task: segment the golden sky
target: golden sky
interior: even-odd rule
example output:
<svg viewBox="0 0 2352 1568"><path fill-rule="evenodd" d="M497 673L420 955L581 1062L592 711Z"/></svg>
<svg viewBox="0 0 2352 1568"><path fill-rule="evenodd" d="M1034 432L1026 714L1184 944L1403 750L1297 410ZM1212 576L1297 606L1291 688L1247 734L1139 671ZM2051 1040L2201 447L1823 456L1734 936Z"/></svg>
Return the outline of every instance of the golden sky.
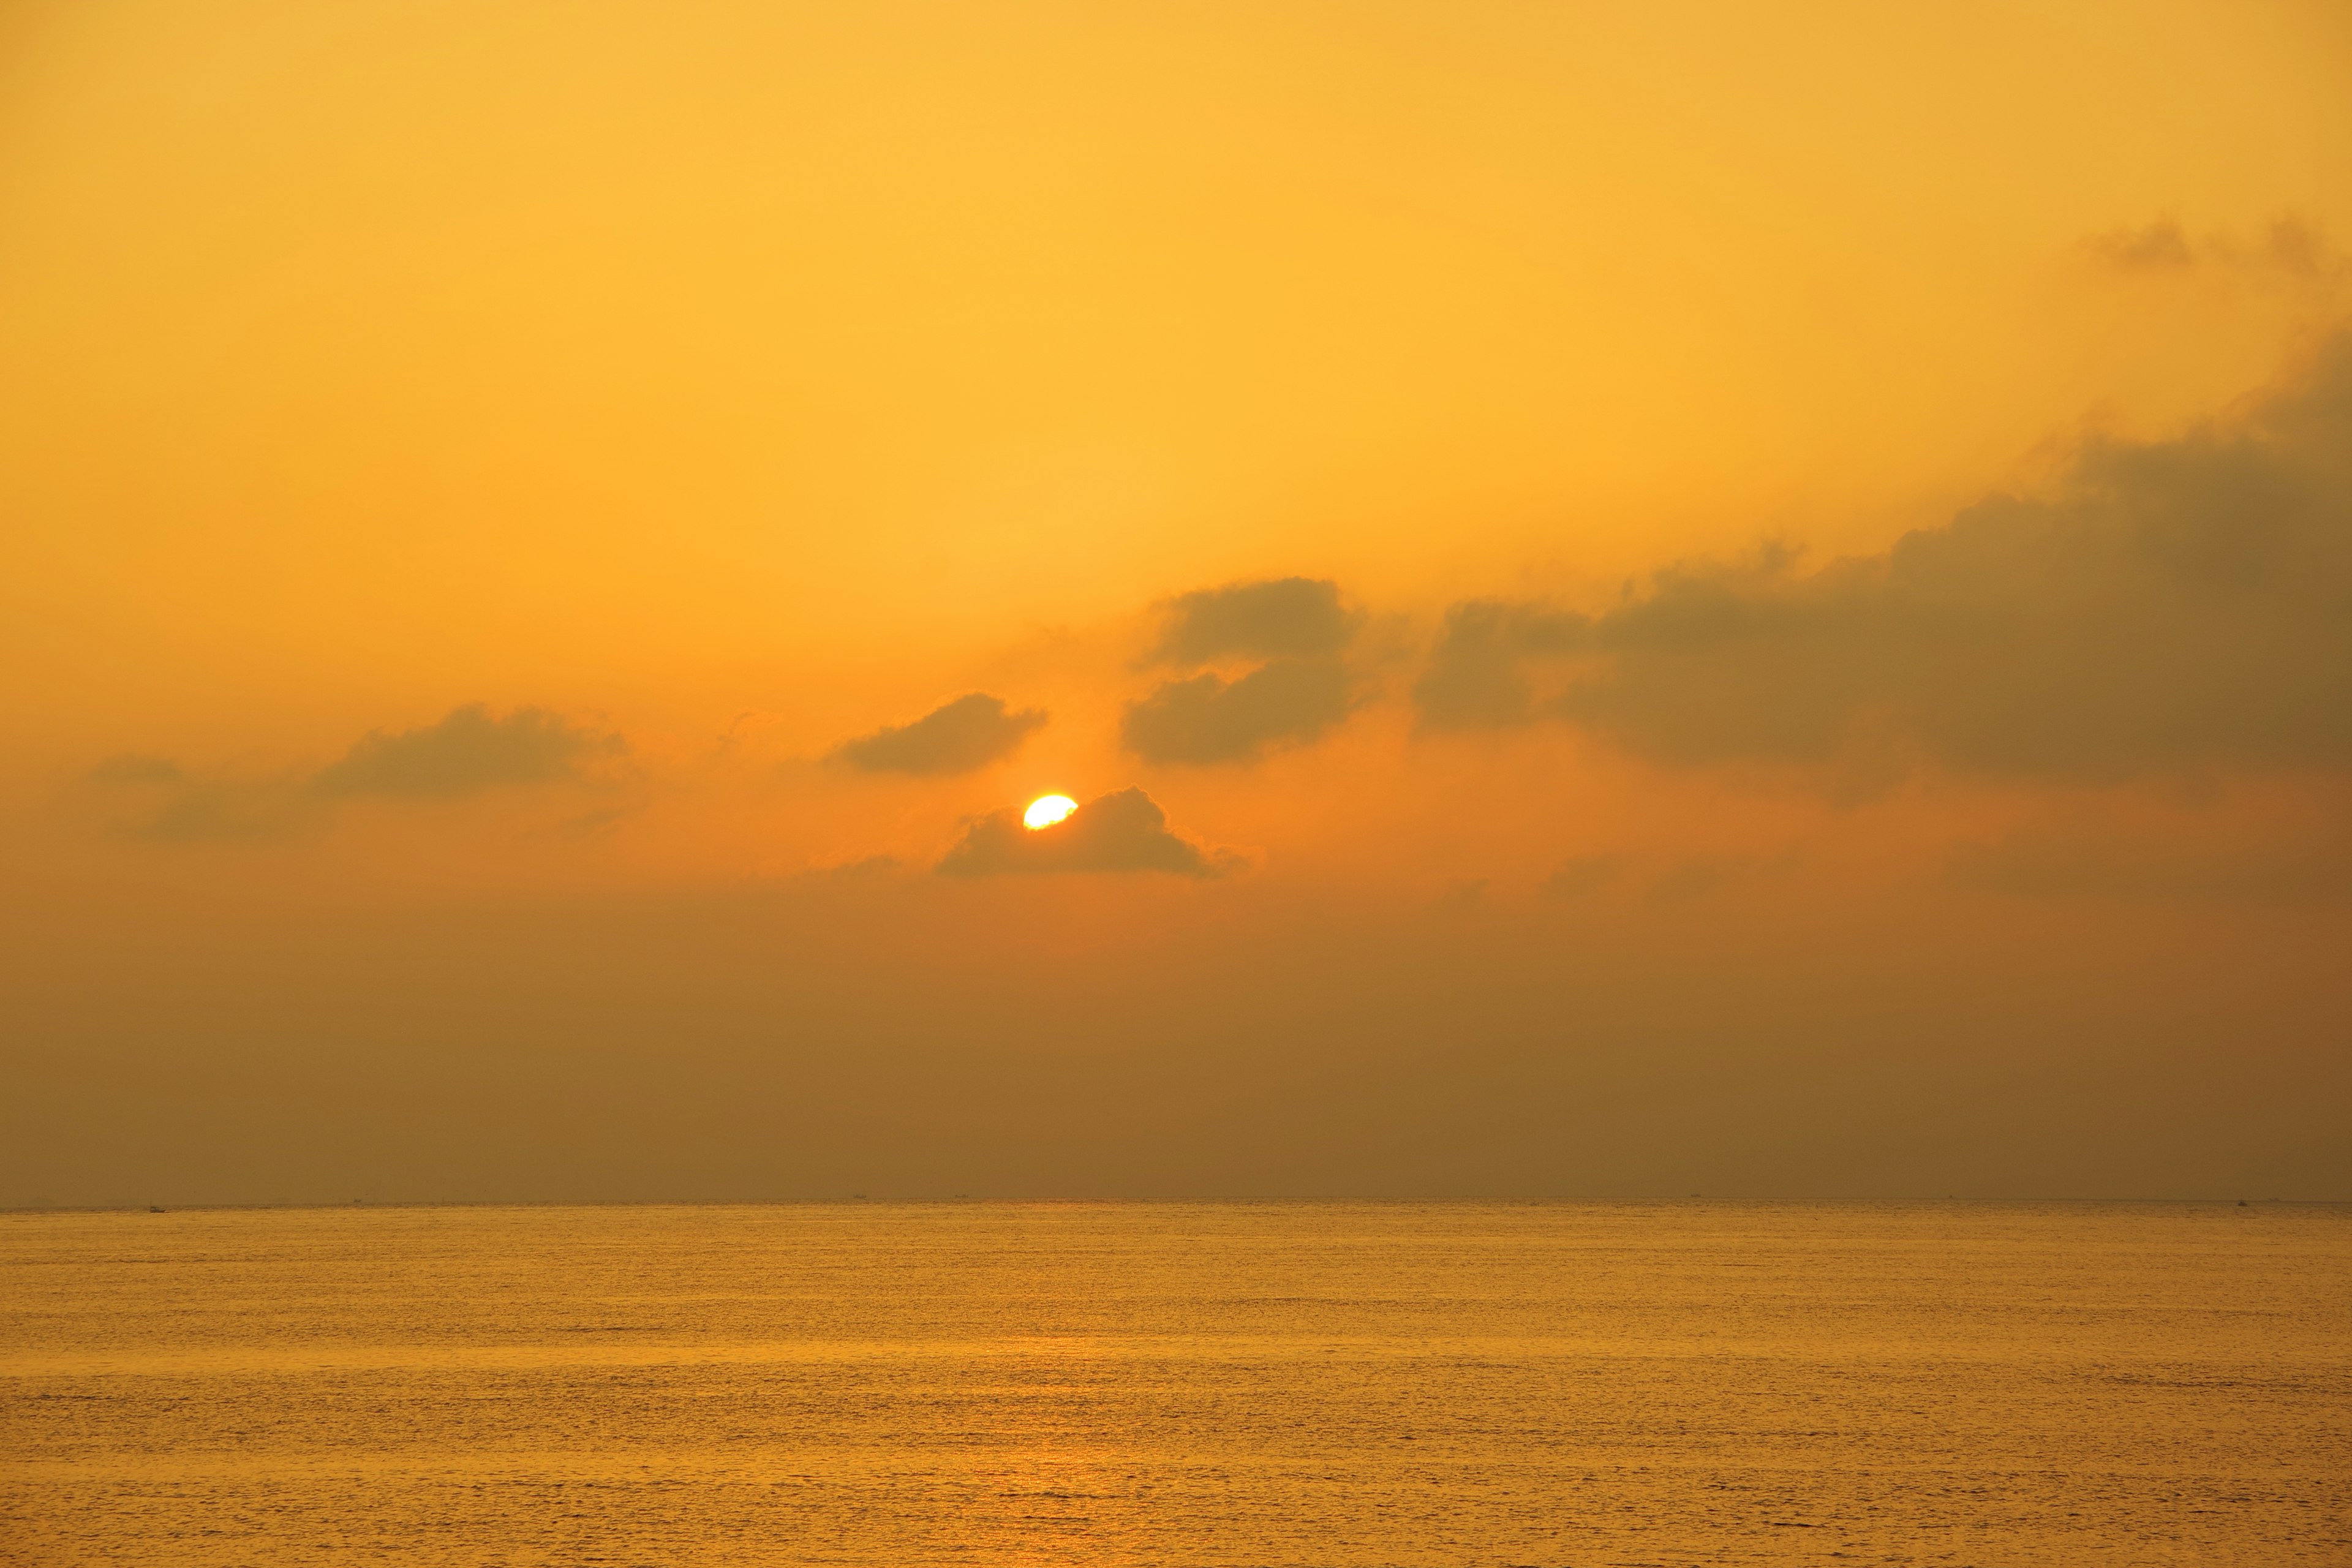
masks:
<svg viewBox="0 0 2352 1568"><path fill-rule="evenodd" d="M2352 1196L2352 20L2336 5L1873 5L404 4L118 1L10 6L0 24L0 1037L18 1089L0 1113L0 1203L891 1194L1803 1193ZM1017 812L1047 792L1083 803L1066 826L1032 835Z"/></svg>

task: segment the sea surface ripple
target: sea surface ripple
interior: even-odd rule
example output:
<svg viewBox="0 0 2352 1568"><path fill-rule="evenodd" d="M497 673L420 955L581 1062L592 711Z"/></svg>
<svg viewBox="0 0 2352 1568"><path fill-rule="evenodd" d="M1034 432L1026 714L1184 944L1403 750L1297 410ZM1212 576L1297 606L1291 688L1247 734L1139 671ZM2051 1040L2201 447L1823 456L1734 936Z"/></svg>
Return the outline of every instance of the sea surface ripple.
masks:
<svg viewBox="0 0 2352 1568"><path fill-rule="evenodd" d="M432 1207L0 1214L0 1560L11 1563L826 1564L1601 1565L1826 1563L2273 1565L2352 1563L2352 1208L2327 1205L1700 1203L1182 1203Z"/></svg>

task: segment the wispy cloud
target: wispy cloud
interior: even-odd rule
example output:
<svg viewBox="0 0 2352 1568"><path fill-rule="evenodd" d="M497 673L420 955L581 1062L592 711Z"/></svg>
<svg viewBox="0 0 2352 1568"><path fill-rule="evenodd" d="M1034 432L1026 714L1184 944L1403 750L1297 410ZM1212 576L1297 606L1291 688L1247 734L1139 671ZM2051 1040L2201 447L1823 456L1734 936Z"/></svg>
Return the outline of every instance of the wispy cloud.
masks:
<svg viewBox="0 0 2352 1568"><path fill-rule="evenodd" d="M1126 706L1120 734L1127 750L1153 763L1212 763L1247 761L1276 746L1308 742L1345 718L1349 707L1349 679L1345 667L1336 660L1277 659L1231 681L1213 673L1163 683L1149 696Z"/></svg>
<svg viewBox="0 0 2352 1568"><path fill-rule="evenodd" d="M425 801L461 798L500 787L583 780L597 761L624 754L628 747L620 736L585 727L543 709L525 707L499 718L478 702L455 709L436 723L397 731L372 731L335 762L310 773L290 772L271 776L203 776L167 758L132 753L108 758L85 774L86 781L151 802L126 826L132 836L163 842L250 841L281 836L323 815L337 802L369 796Z"/></svg>
<svg viewBox="0 0 2352 1568"><path fill-rule="evenodd" d="M1002 698L971 692L907 724L887 727L842 743L831 755L858 770L933 776L969 773L1012 755L1034 731L1048 722L1048 714L1041 710L1012 710Z"/></svg>
<svg viewBox="0 0 2352 1568"><path fill-rule="evenodd" d="M1354 637L1361 618L1343 606L1336 582L1291 577L1238 584L1186 594L1162 603L1162 632L1148 661L1187 668L1230 659L1322 658L1340 655Z"/></svg>
<svg viewBox="0 0 2352 1568"><path fill-rule="evenodd" d="M582 727L545 709L522 708L498 718L482 703L460 706L434 724L394 732L371 731L339 760L310 777L308 790L324 796L383 795L420 797L465 795L500 785L544 783L575 777L591 761L625 752L627 745L618 736Z"/></svg>

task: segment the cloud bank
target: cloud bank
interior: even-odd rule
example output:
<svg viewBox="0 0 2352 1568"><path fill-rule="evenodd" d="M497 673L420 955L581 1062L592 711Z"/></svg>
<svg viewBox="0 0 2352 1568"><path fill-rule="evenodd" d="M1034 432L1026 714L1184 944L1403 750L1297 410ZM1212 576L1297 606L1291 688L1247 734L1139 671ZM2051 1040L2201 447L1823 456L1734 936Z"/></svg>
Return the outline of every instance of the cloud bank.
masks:
<svg viewBox="0 0 2352 1568"><path fill-rule="evenodd" d="M2352 337L2338 335L2303 377L2231 423L2203 426L2172 440L2086 444L2054 498L1989 498L1942 526L1906 533L1888 552L1796 574L1783 552L1739 565L1672 568L1606 612L1589 616L1537 604L1483 601L1454 605L1414 694L1424 725L1469 729L1553 717L1588 728L1640 754L1681 763L1756 759L1811 763L1874 752L1989 774L2103 779L2201 764L2352 765Z"/></svg>
<svg viewBox="0 0 2352 1568"><path fill-rule="evenodd" d="M1019 807L1005 807L975 820L936 868L942 874L959 876L1056 873L1160 871L1197 878L1213 877L1231 868L1229 858L1212 855L1168 829L1163 811L1140 789L1132 787L1088 801L1058 825L1033 831L1024 826Z"/></svg>
<svg viewBox="0 0 2352 1568"><path fill-rule="evenodd" d="M843 742L831 756L860 770L936 777L971 772L1012 755L1032 731L1046 723L1049 716L1044 710L1012 710L1000 697L971 692L908 724L885 727L870 734Z"/></svg>

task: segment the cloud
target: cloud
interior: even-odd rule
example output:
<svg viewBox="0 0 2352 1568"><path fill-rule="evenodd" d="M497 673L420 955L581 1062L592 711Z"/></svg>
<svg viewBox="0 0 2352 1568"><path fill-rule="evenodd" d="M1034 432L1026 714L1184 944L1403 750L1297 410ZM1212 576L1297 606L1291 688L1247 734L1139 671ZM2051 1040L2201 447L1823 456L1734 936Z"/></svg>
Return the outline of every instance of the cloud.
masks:
<svg viewBox="0 0 2352 1568"><path fill-rule="evenodd" d="M1127 704L1121 721L1121 742L1130 752L1153 763L1208 763L1245 761L1276 745L1308 742L1345 717L1349 706L1349 678L1338 660L1277 659L1231 681L1212 673L1163 683L1148 697Z"/></svg>
<svg viewBox="0 0 2352 1568"><path fill-rule="evenodd" d="M373 731L339 760L310 778L309 791L328 797L382 795L421 797L464 795L499 785L551 782L579 776L583 763L627 750L620 737L582 728L544 709L522 708L497 719L484 704L459 706L434 725L392 733Z"/></svg>
<svg viewBox="0 0 2352 1568"><path fill-rule="evenodd" d="M541 708L520 708L499 719L480 703L458 707L436 724L397 732L371 731L337 761L308 775L299 772L264 777L194 777L168 759L130 753L105 760L85 775L89 783L116 786L169 786L165 797L123 828L137 837L170 842L255 840L282 835L318 816L334 801L369 795L452 799L497 786L580 778L587 763L627 750L621 737L580 727ZM604 826L612 814L599 814L569 826L574 832Z"/></svg>
<svg viewBox="0 0 2352 1568"><path fill-rule="evenodd" d="M2194 240L2175 218L2166 216L2139 226L2125 226L2087 238L2083 246L2095 261L2116 273L2147 275L2178 274L2199 268L2252 279L2292 279L2324 285L2343 281L2352 267L2321 227L2297 216L2285 215L2273 219L2257 237L2250 239L2224 231Z"/></svg>
<svg viewBox="0 0 2352 1568"><path fill-rule="evenodd" d="M1990 774L2098 779L2207 764L2352 766L2352 336L2337 336L2303 376L2231 423L2210 425L2166 441L2087 443L2057 493L2045 499L1988 498L1941 526L1906 533L1888 552L1798 574L1785 552L1731 565L1676 566L1592 617L1538 605L1483 602L1454 606L1415 693L1425 725L1464 727L1561 718L1657 760L1693 763L1741 760L1823 763L1880 753Z"/></svg>
<svg viewBox="0 0 2352 1568"><path fill-rule="evenodd" d="M1185 668L1251 658L1265 662L1237 675L1213 672L1164 681L1148 696L1125 705L1121 740L1129 752L1154 763L1214 763L1250 761L1273 746L1309 742L1346 717L1350 705L1350 681L1342 656L1355 637L1362 616L1343 607L1335 582L1292 577L1239 584L1189 594L1163 602L1164 633L1145 662Z"/></svg>
<svg viewBox="0 0 2352 1568"><path fill-rule="evenodd" d="M1538 605L1481 600L1458 604L1447 612L1433 654L1412 694L1423 725L1440 729L1495 726L1525 721L1536 715L1535 694L1525 664L1531 657L1567 653L1585 646L1591 629L1586 616Z"/></svg>
<svg viewBox="0 0 2352 1568"><path fill-rule="evenodd" d="M855 767L867 772L891 772L929 776L968 773L1011 755L1033 731L1047 722L1048 715L1043 710L1011 710L1001 698L971 692L908 724L887 727L839 745L831 755Z"/></svg>
<svg viewBox="0 0 2352 1568"><path fill-rule="evenodd" d="M1342 608L1335 582L1293 577L1227 585L1181 595L1160 605L1166 618L1162 636L1146 662L1189 668L1234 658L1325 658L1342 653L1354 636L1360 617Z"/></svg>
<svg viewBox="0 0 2352 1568"><path fill-rule="evenodd" d="M1212 854L1169 830L1163 812L1141 789L1133 787L1090 800L1055 826L1035 830L1024 827L1019 808L1006 807L972 821L961 839L937 866L939 873L961 876L1084 872L1160 871L1198 878L1215 877L1233 868L1233 857Z"/></svg>
<svg viewBox="0 0 2352 1568"><path fill-rule="evenodd" d="M2140 227L2121 227L2093 237L2085 243L2095 257L2116 269L2129 272L2180 268L2194 265L2195 252L2178 221L2167 216Z"/></svg>
<svg viewBox="0 0 2352 1568"><path fill-rule="evenodd" d="M279 837L295 827L302 818L302 805L293 786L285 781L213 780L188 783L128 828L134 837L168 843L247 842Z"/></svg>
<svg viewBox="0 0 2352 1568"><path fill-rule="evenodd" d="M111 821L111 829L135 838L171 843L259 840L278 837L293 828L315 804L304 801L299 774L239 778L194 777L174 760L146 753L122 753L101 760L82 775L82 783L105 789L108 800L136 802L137 815Z"/></svg>
<svg viewBox="0 0 2352 1568"><path fill-rule="evenodd" d="M93 766L85 776L87 782L113 784L147 784L180 783L186 777L179 763L169 759L147 754L125 753L105 759Z"/></svg>
<svg viewBox="0 0 2352 1568"><path fill-rule="evenodd" d="M1959 846L1946 863L1946 879L1954 886L2024 899L2098 899L2131 902L2179 900L2270 903L2338 902L2352 899L2352 836L2341 830L2250 843L2215 842L2177 832L2156 835L2119 831L2105 823L2085 821L2026 829L1990 842Z"/></svg>
<svg viewBox="0 0 2352 1568"><path fill-rule="evenodd" d="M1617 877L1623 863L1623 857L1612 854L1597 854L1573 858L1561 863L1538 887L1538 891L1547 896L1557 898L1576 898L1593 892Z"/></svg>

